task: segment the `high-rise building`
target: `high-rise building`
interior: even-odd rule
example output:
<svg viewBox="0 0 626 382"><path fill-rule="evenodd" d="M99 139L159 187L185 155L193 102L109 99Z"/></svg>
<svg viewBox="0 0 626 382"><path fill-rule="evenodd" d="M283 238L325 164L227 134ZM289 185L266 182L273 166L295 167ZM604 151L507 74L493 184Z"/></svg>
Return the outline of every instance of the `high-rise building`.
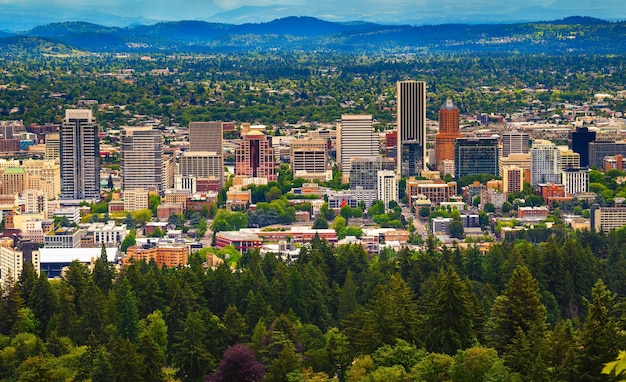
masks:
<svg viewBox="0 0 626 382"><path fill-rule="evenodd" d="M265 134L257 130L249 130L242 138L240 142L240 147L235 150L235 175L240 176L254 178L265 178L269 181L273 181L277 180L274 150L270 145L268 138Z"/></svg>
<svg viewBox="0 0 626 382"><path fill-rule="evenodd" d="M160 193L163 189L163 179L162 175L163 165L163 139L160 131L154 129L150 126L141 126L131 127L127 126L122 130L120 139L121 143L121 154L120 158L122 175L122 186L123 190L133 190L137 189L154 190Z"/></svg>
<svg viewBox="0 0 626 382"><path fill-rule="evenodd" d="M437 169L443 174L443 163L447 160L454 161L454 147L456 138L462 137L459 131L459 110L449 98L439 111L439 131L435 138L435 164Z"/></svg>
<svg viewBox="0 0 626 382"><path fill-rule="evenodd" d="M308 137L303 139L294 139L290 141L290 163L294 178L303 178L311 181L316 180L326 181L328 172L327 149L327 140L320 138L312 138ZM332 178L332 170L331 175Z"/></svg>
<svg viewBox="0 0 626 382"><path fill-rule="evenodd" d="M51 133L46 135L45 145L45 149L44 160L54 160L59 159L60 155L60 139L58 133Z"/></svg>
<svg viewBox="0 0 626 382"><path fill-rule="evenodd" d="M374 135L372 125L372 115L342 115L341 123L338 130L338 135L337 161L345 179L349 178L351 162L352 158L366 158L377 157L379 152L379 144L378 137Z"/></svg>
<svg viewBox="0 0 626 382"><path fill-rule="evenodd" d="M398 147L397 152L398 158L397 171L400 176L409 176L420 175L425 165L426 131L426 83L422 81L399 81L397 84L397 113Z"/></svg>
<svg viewBox="0 0 626 382"><path fill-rule="evenodd" d="M100 200L100 158L98 134L99 130L91 110L85 109L71 109L66 111L65 118L60 131L60 159L61 181L61 199L68 201L95 200Z"/></svg>
<svg viewBox="0 0 626 382"><path fill-rule="evenodd" d="M210 122L190 122L189 127L189 151L214 152L221 155L223 151L223 138L222 121L212 121Z"/></svg>
<svg viewBox="0 0 626 382"><path fill-rule="evenodd" d="M206 160L212 162L219 161L220 174L212 174L211 177L218 175L219 185L220 190L224 183L223 140L223 123L220 121L214 121L210 122L191 122L189 125L189 152L214 153L211 157ZM204 178L201 174L187 174L193 175L201 179ZM212 165L208 163L203 167L209 167Z"/></svg>
<svg viewBox="0 0 626 382"><path fill-rule="evenodd" d="M386 208L388 208L390 201L398 202L398 182L397 175L394 170L381 170L377 172L377 199L383 201Z"/></svg>
<svg viewBox="0 0 626 382"><path fill-rule="evenodd" d="M594 141L588 143L588 167L596 167L599 169L603 169L604 159L605 157L619 155L626 156L626 142L602 141ZM581 156L581 167L583 162L582 157Z"/></svg>
<svg viewBox="0 0 626 382"><path fill-rule="evenodd" d="M562 183L565 188L565 192L566 196L576 195L577 194L589 192L589 177L590 173L588 168L568 168L562 172Z"/></svg>
<svg viewBox="0 0 626 382"><path fill-rule="evenodd" d="M574 150L567 149L565 150L560 150L561 162L561 170L565 170L569 168L580 168L580 154L573 151Z"/></svg>
<svg viewBox="0 0 626 382"><path fill-rule="evenodd" d="M547 183L560 184L561 180L561 157L559 148L549 141L535 141L530 151L531 162L530 175L530 183L533 187L539 184Z"/></svg>
<svg viewBox="0 0 626 382"><path fill-rule="evenodd" d="M395 171L395 161L393 158L371 157L367 157L365 158L352 158L351 163L349 180L350 184L350 189L356 189L358 186L365 190L376 190L378 182L378 171Z"/></svg>
<svg viewBox="0 0 626 382"><path fill-rule="evenodd" d="M492 137L486 138L480 138L457 138L455 142L455 177L459 179L469 175L488 174L499 175L499 151L497 138Z"/></svg>
<svg viewBox="0 0 626 382"><path fill-rule="evenodd" d="M196 187L199 183L208 185L204 188L198 187L198 191L214 191L219 192L223 186L222 181L224 172L222 156L218 155L214 152L201 152L184 152L180 158L180 170L179 175L184 179L195 179ZM194 186L194 192L196 190Z"/></svg>
<svg viewBox="0 0 626 382"><path fill-rule="evenodd" d="M61 187L60 166L56 160L26 160L22 162L22 166L28 175L28 188L40 190L45 192L48 199L55 199L59 195Z"/></svg>
<svg viewBox="0 0 626 382"><path fill-rule="evenodd" d="M570 148L576 153L580 154L580 165L583 167L587 167L591 166L589 163L589 143L595 141L596 137L596 133L591 131L586 127L580 127L570 133Z"/></svg>
<svg viewBox="0 0 626 382"><path fill-rule="evenodd" d="M502 138L502 157L507 157L511 154L518 153L529 153L529 147L530 137L528 133L518 132L520 131L511 132L503 133Z"/></svg>
<svg viewBox="0 0 626 382"><path fill-rule="evenodd" d="M524 169L516 166L504 166L502 170L502 175L503 191L505 194L522 191L524 182Z"/></svg>

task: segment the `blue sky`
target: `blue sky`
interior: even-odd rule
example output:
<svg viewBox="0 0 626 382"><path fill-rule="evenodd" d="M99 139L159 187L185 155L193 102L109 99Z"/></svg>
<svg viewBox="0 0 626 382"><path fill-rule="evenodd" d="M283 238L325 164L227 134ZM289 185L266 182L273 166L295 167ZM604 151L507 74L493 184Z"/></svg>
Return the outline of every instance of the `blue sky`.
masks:
<svg viewBox="0 0 626 382"><path fill-rule="evenodd" d="M612 20L626 20L626 0L604 0L600 1L582 0L306 0L0 0L0 14L28 16L36 23L38 19L58 21L85 19L94 23L105 15L120 18L154 21L192 19L236 23L269 21L276 18L290 16L312 16L334 21L349 21L360 20L385 23L432 24L450 22L463 22L470 23L489 22L500 23L505 22L552 20L569 16L589 16Z"/></svg>

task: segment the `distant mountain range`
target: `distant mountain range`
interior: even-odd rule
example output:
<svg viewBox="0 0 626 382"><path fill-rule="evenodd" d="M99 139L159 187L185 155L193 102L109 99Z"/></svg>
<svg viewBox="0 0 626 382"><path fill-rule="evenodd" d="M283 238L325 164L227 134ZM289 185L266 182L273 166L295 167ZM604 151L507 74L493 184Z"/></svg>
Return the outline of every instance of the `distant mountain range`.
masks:
<svg viewBox="0 0 626 382"><path fill-rule="evenodd" d="M12 35L0 31L0 47L15 47L16 42L29 38L29 47L38 39L43 39L48 52L51 43L57 42L66 48L92 52L207 52L289 50L344 52L428 53L449 52L509 52L534 53L626 53L626 22L611 22L588 17L572 17L555 21L535 23L497 24L470 25L466 24L449 24L420 26L398 25L386 25L362 22L340 23L326 21L310 17L287 17L263 23L231 24L196 21L165 22L156 24L124 27L113 27L81 22L54 23L36 27L28 31Z"/></svg>

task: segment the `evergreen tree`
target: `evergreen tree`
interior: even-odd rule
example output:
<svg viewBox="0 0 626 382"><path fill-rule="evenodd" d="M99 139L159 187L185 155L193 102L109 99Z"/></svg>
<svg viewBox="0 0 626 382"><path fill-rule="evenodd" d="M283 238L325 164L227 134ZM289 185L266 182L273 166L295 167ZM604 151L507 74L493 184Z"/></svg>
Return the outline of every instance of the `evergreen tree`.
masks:
<svg viewBox="0 0 626 382"><path fill-rule="evenodd" d="M614 360L618 354L618 346L622 344L623 335L617 326L612 314L615 302L615 296L606 286L601 280L598 280L592 290L592 299L589 303L589 311L581 333L581 341L580 352L578 356L577 372L579 381L606 381L611 379L606 375L600 374L604 364Z"/></svg>
<svg viewBox="0 0 626 382"><path fill-rule="evenodd" d="M117 291L116 297L117 295L116 303L118 316L117 329L118 334L134 342L136 341L139 333L139 316L135 294L128 279L124 279Z"/></svg>
<svg viewBox="0 0 626 382"><path fill-rule="evenodd" d="M526 266L518 266L514 271L502 294L496 298L492 307L491 317L487 326L487 336L490 343L500 352L506 352L509 346L519 331L527 334L532 328L539 333L544 333L547 328L546 321L546 307L542 304L537 280L533 278Z"/></svg>
<svg viewBox="0 0 626 382"><path fill-rule="evenodd" d="M149 332L144 332L140 335L139 342L139 351L143 359L143 380L153 382L151 381L157 382L164 381L164 375L162 369L165 364L165 355L162 349L156 341L150 336Z"/></svg>
<svg viewBox="0 0 626 382"><path fill-rule="evenodd" d="M45 337L47 327L50 320L57 310L58 304L58 300L57 296L54 292L46 275L42 270L34 286L29 299L31 308L35 316L41 325L41 334Z"/></svg>
<svg viewBox="0 0 626 382"><path fill-rule="evenodd" d="M103 241L101 248L101 254L99 258L97 258L95 262L92 276L95 283L102 291L105 295L112 286L112 280L114 276L112 265L108 261L105 243Z"/></svg>
<svg viewBox="0 0 626 382"><path fill-rule="evenodd" d="M26 306L33 307L30 303L30 295L33 289L38 277L32 263L24 261L22 270L18 278L17 283L17 288L19 289L19 293L22 297Z"/></svg>
<svg viewBox="0 0 626 382"><path fill-rule="evenodd" d="M126 338L119 337L113 341L110 347L110 359L111 365L114 365L113 370L113 374L116 382L141 381L148 381L144 379L145 371L144 359L139 353L136 345Z"/></svg>
<svg viewBox="0 0 626 382"><path fill-rule="evenodd" d="M76 343L84 343L86 339L92 336L96 339L97 343L104 343L106 336L106 332L105 328L108 323L107 310L107 302L106 297L90 278L90 280L81 296L80 303L80 308L81 314L79 319L80 331L80 336L76 338Z"/></svg>
<svg viewBox="0 0 626 382"><path fill-rule="evenodd" d="M19 318L19 310L25 306L24 301L21 295L20 289L16 283L10 272L9 272L5 278L1 296L0 297L0 334L9 334Z"/></svg>
<svg viewBox="0 0 626 382"><path fill-rule="evenodd" d="M428 351L453 355L458 351L469 347L477 342L477 336L474 329L469 299L467 292L461 279L453 268L449 267L446 271L442 269L430 285L424 296L425 306L425 321L423 327L425 334L425 344Z"/></svg>
<svg viewBox="0 0 626 382"><path fill-rule="evenodd" d="M349 269L347 270L344 284L341 289L341 293L339 299L337 315L337 320L342 320L355 311L358 305L356 297L357 295L357 288L354 282L353 275L352 271Z"/></svg>
<svg viewBox="0 0 626 382"><path fill-rule="evenodd" d="M184 381L200 381L202 377L214 368L215 360L207 347L207 332L203 321L202 316L199 312L191 312L184 323L183 330L176 335L174 344L172 348L172 364L179 368L176 376Z"/></svg>

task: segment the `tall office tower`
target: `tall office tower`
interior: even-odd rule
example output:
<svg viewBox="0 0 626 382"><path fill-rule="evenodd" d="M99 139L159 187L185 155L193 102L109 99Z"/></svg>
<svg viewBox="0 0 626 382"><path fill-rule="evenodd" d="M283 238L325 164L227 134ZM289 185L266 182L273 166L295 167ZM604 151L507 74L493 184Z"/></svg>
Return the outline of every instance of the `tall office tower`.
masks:
<svg viewBox="0 0 626 382"><path fill-rule="evenodd" d="M531 161L530 176L530 183L533 187L543 183L547 183L560 184L561 180L561 161L560 150L552 142L546 141L535 141L530 150Z"/></svg>
<svg viewBox="0 0 626 382"><path fill-rule="evenodd" d="M626 142L601 141L588 142L588 167L590 168L594 166L599 169L603 169L604 159L605 157L619 155L626 156ZM582 155L581 157L581 167L582 165Z"/></svg>
<svg viewBox="0 0 626 382"><path fill-rule="evenodd" d="M196 190L203 191L214 191L219 192L223 186L221 182L223 177L224 171L222 157L213 152L184 152L180 158L180 170L179 174L184 178L196 178ZM198 187L197 183L206 184L206 187Z"/></svg>
<svg viewBox="0 0 626 382"><path fill-rule="evenodd" d="M390 207L389 206L389 202L392 201L398 202L398 181L397 174L392 170L381 170L377 172L377 199L383 201L386 208Z"/></svg>
<svg viewBox="0 0 626 382"><path fill-rule="evenodd" d="M273 181L277 180L274 150L270 145L268 138L264 133L254 130L249 130L243 137L240 143L240 147L235 150L235 175L240 176L265 178L269 181Z"/></svg>
<svg viewBox="0 0 626 382"><path fill-rule="evenodd" d="M219 188L221 189L224 183L224 177L223 170L224 166L223 157L223 123L220 121L213 121L209 122L191 122L189 125L189 152L208 152L213 153L216 157L211 161L219 160L222 171L219 175ZM201 174L192 174L200 178L201 178Z"/></svg>
<svg viewBox="0 0 626 382"><path fill-rule="evenodd" d="M499 164L498 160L499 156L498 138L489 138L457 138L455 142L455 177L459 179L469 175L488 174L499 175Z"/></svg>
<svg viewBox="0 0 626 382"><path fill-rule="evenodd" d="M448 98L446 102L439 111L439 131L435 138L435 164L438 171L442 172L443 168L443 164L445 160L454 160L454 147L456 138L462 137L459 131L459 109L454 106L453 102Z"/></svg>
<svg viewBox="0 0 626 382"><path fill-rule="evenodd" d="M100 163L98 134L99 130L91 111L87 109L71 109L66 111L65 118L60 130L60 155L61 177L61 199L67 201L100 200Z"/></svg>
<svg viewBox="0 0 626 382"><path fill-rule="evenodd" d="M565 187L566 196L589 192L589 177L590 173L588 168L569 168L564 170L562 174L562 183Z"/></svg>
<svg viewBox="0 0 626 382"><path fill-rule="evenodd" d="M161 192L163 189L163 139L160 131L154 129L150 126L137 126L131 127L127 126L122 130L120 139L121 145L121 152L120 157L122 177L122 186L123 190L133 190L137 189L154 190Z"/></svg>
<svg viewBox="0 0 626 382"><path fill-rule="evenodd" d="M580 154L580 165L583 167L590 167L591 165L589 162L589 143L596 141L596 133L591 131L586 127L581 127L570 133L570 148L576 153Z"/></svg>
<svg viewBox="0 0 626 382"><path fill-rule="evenodd" d="M338 130L337 139L337 161L343 174L344 178L348 179L350 171L350 163L353 158L364 158L377 157L379 153L379 144L378 137L374 135L372 125L372 115L342 115L341 123Z"/></svg>
<svg viewBox="0 0 626 382"><path fill-rule="evenodd" d="M308 137L301 139L294 139L290 141L290 165L294 178L302 178L313 181L318 180L327 181L327 167L328 163L327 156L327 140L320 138L312 138Z"/></svg>
<svg viewBox="0 0 626 382"><path fill-rule="evenodd" d="M397 117L398 139L398 162L397 171L400 176L409 176L420 175L425 165L426 129L426 83L422 81L399 81L397 84Z"/></svg>
<svg viewBox="0 0 626 382"><path fill-rule="evenodd" d="M503 186L503 191L505 194L522 191L524 182L524 169L516 166L504 166L502 170Z"/></svg>
<svg viewBox="0 0 626 382"><path fill-rule="evenodd" d="M351 160L351 164L349 180L350 184L350 189L354 190L358 187L362 187L365 190L376 190L378 181L377 178L379 171L395 171L395 161L393 158L371 157L367 157L365 158L354 158Z"/></svg>
<svg viewBox="0 0 626 382"><path fill-rule="evenodd" d="M529 153L529 148L530 134L517 131L511 132L503 133L502 138L502 157L507 157L511 154L520 153Z"/></svg>
<svg viewBox="0 0 626 382"><path fill-rule="evenodd" d="M60 139L58 133L51 133L46 135L45 140L45 150L44 159L49 160L54 160L59 159L60 155Z"/></svg>

